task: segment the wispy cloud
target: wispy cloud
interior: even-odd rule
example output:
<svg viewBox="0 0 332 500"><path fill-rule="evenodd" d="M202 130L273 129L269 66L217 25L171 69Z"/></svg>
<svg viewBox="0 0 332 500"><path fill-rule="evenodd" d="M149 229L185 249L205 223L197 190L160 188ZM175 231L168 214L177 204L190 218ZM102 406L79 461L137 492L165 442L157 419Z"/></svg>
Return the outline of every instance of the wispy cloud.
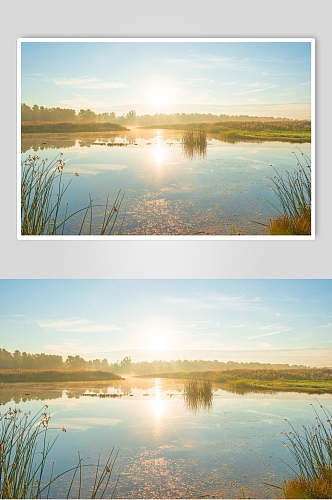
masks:
<svg viewBox="0 0 332 500"><path fill-rule="evenodd" d="M244 95L254 93L264 92L265 91L276 88L277 86L273 84L269 84L261 82L255 82L253 83L249 83L247 87L249 87L248 88L241 91L235 93L235 95Z"/></svg>
<svg viewBox="0 0 332 500"><path fill-rule="evenodd" d="M108 81L103 80L93 77L67 78L63 77L64 78L56 78L52 81L58 86L68 86L73 88L86 89L115 89L126 88L127 86L125 83L116 81Z"/></svg>
<svg viewBox="0 0 332 500"><path fill-rule="evenodd" d="M164 61L170 65L174 65L189 66L195 69L214 69L218 67L225 69L246 69L248 66L248 59L240 57L230 57L210 55L205 54L204 58L198 54L194 54L190 57L183 58L179 57L169 58Z"/></svg>
<svg viewBox="0 0 332 500"><path fill-rule="evenodd" d="M280 326L279 328L275 329L273 328L276 328L276 325L267 325L257 328L260 330L265 330L265 332L252 336L248 337L248 340L252 340L267 337L269 337L282 334L289 332L293 330L293 328L286 327ZM272 331L269 330L273 329L272 330Z"/></svg>
<svg viewBox="0 0 332 500"><path fill-rule="evenodd" d="M58 331L62 332L81 333L104 333L121 330L119 326L113 324L103 323L99 323L91 321L86 319L76 318L69 318L71 319L51 320L45 320L37 321L38 325L42 328L52 329Z"/></svg>
<svg viewBox="0 0 332 500"><path fill-rule="evenodd" d="M256 297L248 298L244 296L236 295L203 295L205 296L187 297L169 297L165 300L169 303L182 306L186 306L197 309L222 309L220 308L234 309L240 311L262 310L264 307L261 297Z"/></svg>

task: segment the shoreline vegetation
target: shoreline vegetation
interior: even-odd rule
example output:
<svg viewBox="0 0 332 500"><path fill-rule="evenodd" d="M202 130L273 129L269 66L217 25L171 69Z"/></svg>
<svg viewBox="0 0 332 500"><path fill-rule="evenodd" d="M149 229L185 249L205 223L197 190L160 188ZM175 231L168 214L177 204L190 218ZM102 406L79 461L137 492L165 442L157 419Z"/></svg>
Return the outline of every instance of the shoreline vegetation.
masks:
<svg viewBox="0 0 332 500"><path fill-rule="evenodd" d="M61 133L84 132L103 132L124 131L128 131L128 128L115 123L99 122L85 122L81 123L69 122L60 122L56 123L50 122L43 122L39 123L29 122L27 123L23 122L21 126L21 133Z"/></svg>
<svg viewBox="0 0 332 500"><path fill-rule="evenodd" d="M18 499L53 498L52 489L58 486L66 488L62 498L81 498L82 492L84 498L113 498L115 493L119 478L115 468L118 455L118 451L112 446L104 460L99 456L96 464L91 464L78 453L78 462L65 470L57 471L54 466L55 462L50 462L50 454L56 442L60 432L67 432L65 427L59 428L50 426L51 415L46 404L37 413L24 412L19 408L10 408L0 415L0 498L7 499Z"/></svg>
<svg viewBox="0 0 332 500"><path fill-rule="evenodd" d="M146 375L140 375L137 377L146 378L166 378L186 380L190 380L194 379L222 385L236 392L259 391L294 392L302 392L315 394L332 393L332 368L294 369L287 370L245 369L240 369L224 371L201 371L185 372L157 373Z"/></svg>
<svg viewBox="0 0 332 500"><path fill-rule="evenodd" d="M90 381L102 381L125 380L120 376L109 371L95 370L0 370L0 384L5 383L5 384L9 383L46 382L70 382L83 381L81 382Z"/></svg>
<svg viewBox="0 0 332 500"><path fill-rule="evenodd" d="M185 125L179 124L146 126L141 128L161 129L187 131L195 128L199 128L215 138L229 142L240 142L241 140L252 141L275 141L301 143L307 142L311 142L311 122L306 120L274 120L272 121L227 121L212 123L194 123Z"/></svg>
<svg viewBox="0 0 332 500"><path fill-rule="evenodd" d="M272 184L272 189L279 200L283 212L269 222L269 235L284 235L288 236L299 235L311 235L311 193L312 189L311 178L311 159L303 153L299 154L295 154L297 164L297 168L292 172L286 171L285 175L281 175L276 169L275 176L271 178Z"/></svg>
<svg viewBox="0 0 332 500"><path fill-rule="evenodd" d="M274 141L296 143L304 143L311 142L311 125L310 121L286 121L285 120L268 122L256 121L233 121L210 123L172 124L167 124L149 125L138 128L145 129L157 129L174 130L187 132L193 129L199 129L213 138L232 143L244 141L260 142L267 141ZM104 132L131 131L127 127L113 122L22 122L21 129L22 134L33 133L63 133L86 132Z"/></svg>
<svg viewBox="0 0 332 500"><path fill-rule="evenodd" d="M127 114L117 115L113 112L95 113L89 109L81 109L78 113L74 109L62 108L51 108L35 105L31 107L22 102L21 109L21 133L28 133L91 132L112 131L125 131L132 128L163 129L185 131L194 128L200 128L211 136L227 142L251 141L255 142L266 141L276 141L302 143L311 141L311 120L300 120L277 117L264 117L245 115L235 115L204 113L160 113L137 115L136 110L130 110Z"/></svg>
<svg viewBox="0 0 332 500"><path fill-rule="evenodd" d="M284 482L282 489L284 499L325 499L332 498L332 414L327 408L320 404L319 407L313 405L313 409L315 417L313 425L303 425L299 431L290 421L290 431L285 434L286 440L285 445L295 460L296 468L290 467L295 474L295 477Z"/></svg>
<svg viewBox="0 0 332 500"><path fill-rule="evenodd" d="M90 193L87 205L73 212L69 212L69 203L64 199L72 180L64 181L64 175L79 176L78 173L67 174L64 169L66 163L61 154L52 160L42 159L36 155L28 157L22 164L21 181L21 235L25 236L36 235L43 235L52 236L64 233L65 227L76 219L77 235L86 234L91 235L94 229L94 234L109 235L114 233L121 204L125 195L119 190L111 202L109 194L105 203L94 203ZM96 228L96 217L99 223ZM96 216L96 211L100 211L99 215Z"/></svg>

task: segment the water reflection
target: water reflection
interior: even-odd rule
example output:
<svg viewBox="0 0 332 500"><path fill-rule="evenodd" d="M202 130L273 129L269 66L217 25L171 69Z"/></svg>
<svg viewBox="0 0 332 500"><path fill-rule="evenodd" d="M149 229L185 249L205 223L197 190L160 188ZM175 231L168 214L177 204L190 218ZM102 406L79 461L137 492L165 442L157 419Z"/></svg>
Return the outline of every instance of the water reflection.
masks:
<svg viewBox="0 0 332 500"><path fill-rule="evenodd" d="M184 389L184 400L187 407L195 412L199 411L201 409L209 411L211 409L213 401L213 396L212 385L210 381L197 379L193 379L185 384Z"/></svg>
<svg viewBox="0 0 332 500"><path fill-rule="evenodd" d="M116 498L236 498L243 487L250 498L272 498L280 496L278 489L267 488L266 484L278 484L291 473L285 463L289 458L287 450L281 446L282 438L281 434L287 427L286 418L298 425L310 423L314 417L311 404L317 396L300 393L262 393L241 395L227 392L219 385L197 380L186 381L178 379L129 377L124 380L107 382L23 384L0 385L0 401L13 407L12 401L21 402L20 406L23 411L36 411L47 403L52 414L51 422L54 428L66 427L66 433L59 431L59 438L52 452L56 467L62 470L72 464L77 456L77 450L92 463L96 463L99 455L106 457L113 446L120 449L118 463L120 474ZM321 394L318 399L328 408L332 409L332 395ZM64 498L64 491L60 487L51 491L50 498ZM116 392L120 397L102 397ZM82 394L96 394L92 398ZM1 413L7 408L2 406Z"/></svg>
<svg viewBox="0 0 332 500"><path fill-rule="evenodd" d="M294 157L291 153L295 146L285 143L266 143L262 144L244 143L233 145L221 141L220 137L206 136L203 131L189 131L183 138L183 131L135 129L130 131L103 133L57 134L23 134L22 139L23 162L28 155L37 152L41 159L53 159L62 151L67 162L65 171L69 174L79 174L73 180L63 199L64 207L68 201L70 212L81 209L88 193L92 193L94 201L103 203L107 194L113 195L120 190L125 191L125 201L120 212L118 220L122 235L255 235L268 233L267 221L281 211L271 186L270 176L274 173L271 164L283 174L296 168ZM81 220L79 214L70 221L64 234L78 234ZM99 234L99 226L102 222L103 212L101 207L91 232ZM301 144L300 149L310 156L310 144Z"/></svg>
<svg viewBox="0 0 332 500"><path fill-rule="evenodd" d="M130 133L122 133L116 132L107 133L103 132L102 135L100 133L68 134L23 134L21 142L21 152L24 153L31 149L36 152L51 149L67 149L75 147L78 148L89 148L93 146L114 147L120 147L137 145L136 136Z"/></svg>
<svg viewBox="0 0 332 500"><path fill-rule="evenodd" d="M164 161L165 155L165 151L163 145L163 140L160 129L159 131L158 129L156 139L156 144L153 151L153 155L155 160L156 166L159 170Z"/></svg>
<svg viewBox="0 0 332 500"><path fill-rule="evenodd" d="M163 412L164 408L164 403L162 399L162 392L160 379L155 379L154 394L153 393L152 408L152 412L157 422L158 421L159 421Z"/></svg>

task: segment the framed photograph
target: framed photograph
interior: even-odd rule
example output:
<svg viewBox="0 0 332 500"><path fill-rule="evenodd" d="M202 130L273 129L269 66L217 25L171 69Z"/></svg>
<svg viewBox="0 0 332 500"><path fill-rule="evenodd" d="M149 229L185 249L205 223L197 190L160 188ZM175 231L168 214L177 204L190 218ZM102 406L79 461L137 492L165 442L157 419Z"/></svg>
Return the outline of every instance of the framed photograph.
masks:
<svg viewBox="0 0 332 500"><path fill-rule="evenodd" d="M4 279L0 281L0 393L1 490L2 498L28 498L217 499L330 498L332 395L332 280L253 279L166 279L110 280Z"/></svg>
<svg viewBox="0 0 332 500"><path fill-rule="evenodd" d="M315 236L315 40L310 38L24 38L18 40L17 131L17 235L19 239L233 239L312 240Z"/></svg>

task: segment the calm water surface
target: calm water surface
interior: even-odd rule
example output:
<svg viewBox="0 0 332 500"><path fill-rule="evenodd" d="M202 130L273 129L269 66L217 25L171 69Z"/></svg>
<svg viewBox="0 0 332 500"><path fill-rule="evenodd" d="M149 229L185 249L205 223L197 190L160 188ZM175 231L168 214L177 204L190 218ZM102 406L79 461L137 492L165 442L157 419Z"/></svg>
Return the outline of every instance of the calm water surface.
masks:
<svg viewBox="0 0 332 500"><path fill-rule="evenodd" d="M73 181L66 199L72 212L86 205L90 192L95 202L104 202L108 192L113 196L120 189L124 191L125 196L118 221L117 231L122 234L153 235L171 234L178 235L207 234L265 234L267 228L257 222L265 224L271 217L278 215L280 207L272 191L270 178L273 174L273 166L281 172L297 168L293 152L310 154L310 144L294 144L278 142L256 142L226 143L212 137L208 138L206 150L195 151L182 148L182 132L161 130L134 130L126 133L43 134L22 134L22 159L38 151L39 157L53 159L61 151L68 162L65 170ZM66 234L75 234L81 223L76 220L67 227ZM100 212L94 232L98 234L97 227L102 218ZM74 171L80 175L74 176Z"/></svg>
<svg viewBox="0 0 332 500"><path fill-rule="evenodd" d="M280 432L288 430L287 417L295 426L313 422L313 410L310 404L318 400L316 396L296 393L262 393L234 394L214 385L210 402L194 404L185 397L185 382L162 379L132 379L122 381L97 383L13 385L0 387L0 400L3 409L17 404L21 409L34 411L48 403L53 428L65 426L67 433L60 432L52 457L59 471L77 460L77 449L85 457L96 460L99 454L104 458L113 446L119 448L118 470L120 474L117 492L117 498L141 498L236 497L244 487L246 496L269 498L278 497L279 491L263 483L281 484L282 479L290 476L290 472L284 461L291 463L290 455L282 445L283 437ZM332 411L332 395L319 395L319 401ZM51 495L57 498L65 493L60 485ZM99 397L99 393L104 394L118 393L123 396L115 398Z"/></svg>

